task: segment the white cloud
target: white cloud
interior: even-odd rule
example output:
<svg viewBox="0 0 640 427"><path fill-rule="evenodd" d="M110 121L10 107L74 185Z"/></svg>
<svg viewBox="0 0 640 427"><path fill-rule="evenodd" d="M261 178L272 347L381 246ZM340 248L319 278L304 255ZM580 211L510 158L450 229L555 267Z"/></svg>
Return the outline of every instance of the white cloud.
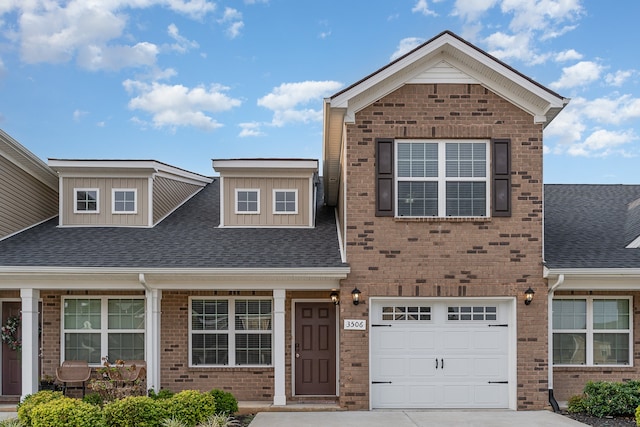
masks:
<svg viewBox="0 0 640 427"><path fill-rule="evenodd" d="M261 131L262 124L257 122L249 122L245 123L240 123L239 126L242 129L238 136L241 137L256 137L263 136L266 134Z"/></svg>
<svg viewBox="0 0 640 427"><path fill-rule="evenodd" d="M191 41L179 34L179 30L177 26L173 23L168 26L167 31L170 37L174 39L176 43L171 44L171 49L180 53L184 53L193 48L198 48L199 44L195 41Z"/></svg>
<svg viewBox="0 0 640 427"><path fill-rule="evenodd" d="M495 32L485 39L489 49L489 53L503 60L511 60L515 59L520 60L529 64L538 64L542 63L548 59L549 54L537 54L531 44L531 35L528 33L517 33L512 35L502 32Z"/></svg>
<svg viewBox="0 0 640 427"><path fill-rule="evenodd" d="M288 83L284 83L272 90L272 92L259 99L257 104L273 111L274 115L271 124L275 126L282 126L287 123L298 122L307 123L313 121L322 121L322 107L321 102L323 98L330 95L342 87L341 83L333 81L304 81L306 82ZM320 109L306 108L303 107L311 103L315 103L319 104Z"/></svg>
<svg viewBox="0 0 640 427"><path fill-rule="evenodd" d="M126 30L128 22L127 10L148 8L160 6L185 15L193 19L201 19L215 10L215 4L207 0L118 0L102 1L71 0L63 2L43 1L16 1L0 7L0 13L12 11L18 15L16 29L4 35L20 46L21 59L27 63L66 63L77 57L79 65L94 70L105 68L115 70L125 67L147 66L150 62L155 63L155 53L149 48L155 44L147 41L134 41L131 45ZM193 43L183 39L182 43Z"/></svg>
<svg viewBox="0 0 640 427"><path fill-rule="evenodd" d="M409 52L424 42L425 40L420 38L414 37L408 37L410 38L405 38L400 41L394 53L391 55L390 60L392 61L400 57Z"/></svg>
<svg viewBox="0 0 640 427"><path fill-rule="evenodd" d="M556 62L561 62L570 61L581 60L583 57L583 55L573 49L570 49L557 53L554 58Z"/></svg>
<svg viewBox="0 0 640 427"><path fill-rule="evenodd" d="M240 32L244 26L242 19L242 13L237 10L233 8L227 7L224 12L222 18L217 21L221 24L227 25L225 32L229 38L233 39L239 36Z"/></svg>
<svg viewBox="0 0 640 427"><path fill-rule="evenodd" d="M632 130L620 131L612 131L601 129L595 131L584 140L584 142L573 144L567 150L568 154L575 156L600 157L606 157L615 154L626 156L632 155L625 150L619 147L639 139Z"/></svg>
<svg viewBox="0 0 640 427"><path fill-rule="evenodd" d="M592 61L582 61L572 66L563 68L560 79L550 84L550 88L559 89L570 88L580 86L584 86L599 79L604 67Z"/></svg>
<svg viewBox="0 0 640 427"><path fill-rule="evenodd" d="M0 79L4 77L6 75L7 71L6 66L5 67L3 60L2 62L2 58L0 58Z"/></svg>
<svg viewBox="0 0 640 427"><path fill-rule="evenodd" d="M605 76L605 81L608 85L619 87L623 85L627 80L633 76L636 72L632 70L619 70L614 73L610 73Z"/></svg>
<svg viewBox="0 0 640 427"><path fill-rule="evenodd" d="M76 109L73 113L73 117L74 121L80 121L82 118L83 117L89 114L87 111L84 111Z"/></svg>
<svg viewBox="0 0 640 427"><path fill-rule="evenodd" d="M127 103L131 110L142 110L152 115L153 125L158 128L169 128L174 129L180 126L191 126L206 130L213 130L222 126L210 114L229 110L240 105L242 101L229 97L224 93L229 88L219 85L213 85L209 87L199 86L192 88L188 88L182 85L168 85L155 82L150 84L141 81L127 80L122 84L128 92L138 94Z"/></svg>
<svg viewBox="0 0 640 427"><path fill-rule="evenodd" d="M418 0L414 7L412 8L412 12L415 13L421 13L426 16L438 16L437 13L429 9L428 5L427 0Z"/></svg>
<svg viewBox="0 0 640 427"><path fill-rule="evenodd" d="M508 13L514 15L508 27L514 32L529 31L533 30L542 31L541 35L550 38L566 32L564 22L572 22L580 17L584 12L581 4L581 0L502 0L501 9L503 13Z"/></svg>
<svg viewBox="0 0 640 427"><path fill-rule="evenodd" d="M485 13L499 2L499 0L476 0L472 1L464 0L456 0L452 14L455 16L460 16L465 22L472 22L476 21Z"/></svg>

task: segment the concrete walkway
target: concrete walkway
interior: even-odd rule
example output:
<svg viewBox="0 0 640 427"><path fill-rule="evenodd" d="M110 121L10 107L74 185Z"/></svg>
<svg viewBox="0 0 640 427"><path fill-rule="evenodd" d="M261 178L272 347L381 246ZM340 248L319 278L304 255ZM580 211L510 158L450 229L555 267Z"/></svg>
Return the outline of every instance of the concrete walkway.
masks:
<svg viewBox="0 0 640 427"><path fill-rule="evenodd" d="M284 426L297 427L433 427L437 426L474 427L539 427L543 426L564 427L576 427L586 425L556 413L548 411L473 410L446 410L412 411L408 410L386 411L376 410L372 411L309 412L259 412L251 423L249 427L280 427Z"/></svg>

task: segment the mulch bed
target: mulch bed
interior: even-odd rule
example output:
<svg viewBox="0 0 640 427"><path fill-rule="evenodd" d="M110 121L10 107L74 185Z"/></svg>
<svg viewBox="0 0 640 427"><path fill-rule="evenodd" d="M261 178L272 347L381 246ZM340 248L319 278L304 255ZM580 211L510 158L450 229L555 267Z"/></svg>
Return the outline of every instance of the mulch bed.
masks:
<svg viewBox="0 0 640 427"><path fill-rule="evenodd" d="M594 427L636 427L635 417L606 417L600 418L593 416L585 414L573 413L568 413L564 410L561 414L575 420Z"/></svg>

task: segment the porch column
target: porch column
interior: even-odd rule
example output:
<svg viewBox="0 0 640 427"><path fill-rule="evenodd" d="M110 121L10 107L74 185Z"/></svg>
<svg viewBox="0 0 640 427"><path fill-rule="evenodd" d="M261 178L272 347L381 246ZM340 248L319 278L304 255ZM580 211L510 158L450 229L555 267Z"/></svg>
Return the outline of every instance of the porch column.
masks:
<svg viewBox="0 0 640 427"><path fill-rule="evenodd" d="M22 378L22 392L21 400L30 394L38 392L39 342L38 307L40 295L39 290L29 288L20 290L20 294L22 302L21 313L22 318L21 323L22 343L21 352Z"/></svg>
<svg viewBox="0 0 640 427"><path fill-rule="evenodd" d="M157 392L160 390L161 383L160 370L160 360L161 350L160 346L161 340L161 309L162 291L158 289L147 289L145 293L146 303L146 329L145 358L147 365L147 389L152 389Z"/></svg>
<svg viewBox="0 0 640 427"><path fill-rule="evenodd" d="M286 406L286 390L285 361L285 307L286 291L280 290L273 290L274 305L273 316L273 349L274 383L274 396L273 405L280 406Z"/></svg>

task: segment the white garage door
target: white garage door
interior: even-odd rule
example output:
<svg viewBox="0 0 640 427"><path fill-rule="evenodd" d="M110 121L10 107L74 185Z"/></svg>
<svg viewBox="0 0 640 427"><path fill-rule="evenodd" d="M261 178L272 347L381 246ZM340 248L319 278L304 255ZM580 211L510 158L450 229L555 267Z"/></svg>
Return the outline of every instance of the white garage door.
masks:
<svg viewBox="0 0 640 427"><path fill-rule="evenodd" d="M382 301L373 301L370 323L371 349L371 396L373 408L507 408L509 404L508 397L508 335L509 304L505 302L450 300L445 301L405 299L395 299Z"/></svg>

